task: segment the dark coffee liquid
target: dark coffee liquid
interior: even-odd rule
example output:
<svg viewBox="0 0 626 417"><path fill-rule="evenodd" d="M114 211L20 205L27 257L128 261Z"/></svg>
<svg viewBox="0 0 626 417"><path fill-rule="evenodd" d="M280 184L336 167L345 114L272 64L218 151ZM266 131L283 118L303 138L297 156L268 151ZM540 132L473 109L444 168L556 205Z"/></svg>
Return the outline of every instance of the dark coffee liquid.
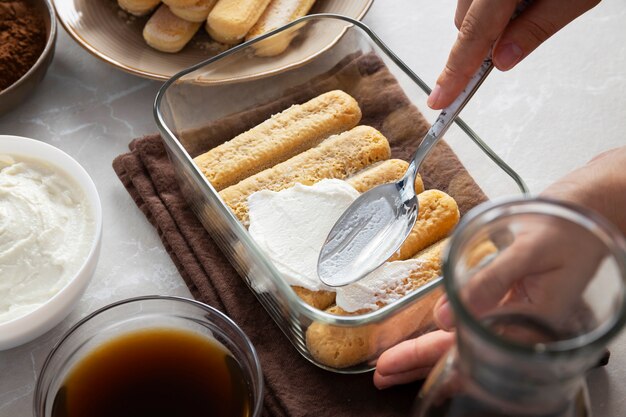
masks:
<svg viewBox="0 0 626 417"><path fill-rule="evenodd" d="M52 417L187 417L195 416L228 417L246 417L250 415L251 399L242 369L235 359L218 343L195 333L170 329L151 329L123 335L104 344L89 354L74 367L55 396Z"/></svg>

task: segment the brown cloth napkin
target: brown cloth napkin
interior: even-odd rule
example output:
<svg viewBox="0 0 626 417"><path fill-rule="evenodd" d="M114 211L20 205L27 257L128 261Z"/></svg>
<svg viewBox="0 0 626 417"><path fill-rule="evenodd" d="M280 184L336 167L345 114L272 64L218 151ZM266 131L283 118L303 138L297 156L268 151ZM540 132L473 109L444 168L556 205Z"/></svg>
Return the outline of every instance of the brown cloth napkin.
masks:
<svg viewBox="0 0 626 417"><path fill-rule="evenodd" d="M264 401L264 416L332 416L387 417L408 415L419 388L417 383L380 391L373 386L371 373L356 375L337 374L320 369L301 357L265 311L224 256L188 206L179 189L173 167L168 158L161 138L157 134L131 141L130 152L115 159L112 166L137 205L156 228L168 252L195 298L221 310L239 324L257 349L266 381L266 393ZM379 58L371 54L346 60L316 82L295 90L278 101L228 117L199 131L181 135L188 152L194 156L217 144L229 139L295 102L302 102L322 92L340 88L354 96L360 104L363 114L362 124L370 125L382 131L390 141L393 157L408 160L430 125L412 104ZM441 141L423 166L422 174L426 187L444 190L457 199L462 213L486 198L447 145Z"/></svg>

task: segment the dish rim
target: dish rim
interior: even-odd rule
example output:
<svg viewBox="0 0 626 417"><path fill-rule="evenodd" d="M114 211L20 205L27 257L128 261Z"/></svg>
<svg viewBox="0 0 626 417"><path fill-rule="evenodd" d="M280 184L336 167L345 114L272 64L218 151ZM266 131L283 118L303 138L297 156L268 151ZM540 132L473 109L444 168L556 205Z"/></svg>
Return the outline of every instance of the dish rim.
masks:
<svg viewBox="0 0 626 417"><path fill-rule="evenodd" d="M159 130L169 150L177 149L193 168L194 180L204 184L203 193L211 192L220 202L216 209L235 226L230 230L251 250L255 262L259 262L272 273L270 278L274 284L285 297L290 308L297 314L301 314L312 320L332 325L353 327L382 321L407 308L417 299L424 296L438 286L444 279L440 276L396 301L376 310L363 314L348 316L334 315L310 306L300 299L282 277L267 256L265 256L247 230L226 205L218 193L202 173L187 151L167 124L160 110L160 105L169 87L187 74L228 56L289 28L309 20L322 19L335 19L344 21L355 26L364 32L381 50L401 70L427 94L431 91L427 84L408 67L367 25L362 22L346 16L330 13L321 13L304 16L290 23L244 43L181 71L165 82L158 92L154 102L153 115ZM505 162L461 119L457 118L455 122L474 143L516 183L522 194L529 194L528 187L518 174Z"/></svg>

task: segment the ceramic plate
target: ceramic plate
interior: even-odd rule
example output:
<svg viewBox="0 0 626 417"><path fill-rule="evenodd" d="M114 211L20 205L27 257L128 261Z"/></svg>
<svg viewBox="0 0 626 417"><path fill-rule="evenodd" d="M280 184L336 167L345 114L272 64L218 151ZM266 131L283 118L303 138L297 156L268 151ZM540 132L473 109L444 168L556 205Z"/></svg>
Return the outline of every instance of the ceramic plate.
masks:
<svg viewBox="0 0 626 417"><path fill-rule="evenodd" d="M157 51L148 46L143 39L142 33L147 17L135 17L121 10L118 6L116 0L55 0L54 2L59 20L66 30L80 45L99 58L125 71L144 77L160 80L166 80L183 69L216 55L225 50L225 46L212 41L202 28L183 50L175 54L170 54ZM368 10L373 0L317 0L310 13L335 13L361 19ZM266 68L262 68L262 72L269 73L278 70L283 66L278 58ZM321 50L329 45L320 45ZM248 74L253 77L260 74Z"/></svg>

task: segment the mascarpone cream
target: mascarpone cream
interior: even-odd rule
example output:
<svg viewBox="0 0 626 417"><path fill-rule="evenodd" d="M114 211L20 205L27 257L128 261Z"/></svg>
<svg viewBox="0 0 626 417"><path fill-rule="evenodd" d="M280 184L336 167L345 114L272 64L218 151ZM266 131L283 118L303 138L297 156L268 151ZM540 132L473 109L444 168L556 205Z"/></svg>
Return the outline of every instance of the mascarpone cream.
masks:
<svg viewBox="0 0 626 417"><path fill-rule="evenodd" d="M375 310L404 296L410 291L411 287L408 279L413 271L419 270L422 264L421 260L416 259L388 262L359 281L341 288L331 288L324 285L319 279L317 273L317 261L323 244L332 227L347 208L360 194L345 181L334 179L325 179L311 186L297 184L291 188L276 192L264 190L252 194L248 200L250 221L249 232L286 280L291 286L300 286L314 291L331 290L337 293L336 304L346 311L352 312L364 309Z"/></svg>
<svg viewBox="0 0 626 417"><path fill-rule="evenodd" d="M52 297L63 288L80 268L87 257L95 234L95 226L93 214L80 188L65 173L43 161L0 155L0 322L6 322L29 313Z"/></svg>
<svg viewBox="0 0 626 417"><path fill-rule="evenodd" d="M419 270L423 263L420 259L409 259L408 260L387 262L357 282L336 289L336 304L344 310L348 312L354 312L363 309L376 310L382 305L387 305L401 298L411 291L412 287L409 278L412 272Z"/></svg>
<svg viewBox="0 0 626 417"><path fill-rule="evenodd" d="M263 190L252 194L248 200L250 224L249 232L262 249L268 256L290 285L303 287L314 291L330 289L319 280L317 273L317 262L322 246L332 227L340 216L359 195L357 191L344 181L335 179L325 179L311 186L296 184L292 187L278 192Z"/></svg>

